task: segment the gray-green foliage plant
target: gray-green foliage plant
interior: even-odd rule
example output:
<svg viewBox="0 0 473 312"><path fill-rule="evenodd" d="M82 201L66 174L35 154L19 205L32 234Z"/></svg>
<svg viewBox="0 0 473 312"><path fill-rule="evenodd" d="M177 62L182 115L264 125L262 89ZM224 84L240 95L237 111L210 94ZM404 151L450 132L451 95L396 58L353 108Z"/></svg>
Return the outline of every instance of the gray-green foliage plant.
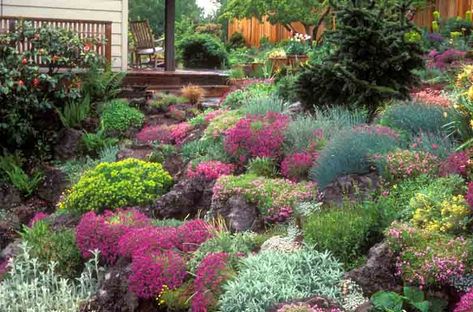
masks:
<svg viewBox="0 0 473 312"><path fill-rule="evenodd" d="M99 278L101 275L101 270L98 265L98 253L87 263L83 272L79 278L75 280L64 278L56 274L56 269L57 263L52 262L47 265L41 264L39 260L30 255L31 248L24 241L20 246L19 253L9 263L9 272L0 284L0 311L5 312L77 312L81 303L85 302L89 298L96 292Z"/></svg>
<svg viewBox="0 0 473 312"><path fill-rule="evenodd" d="M244 115L264 115L269 112L284 113L288 112L288 103L274 95L268 96L262 96L252 97L247 100L240 109Z"/></svg>
<svg viewBox="0 0 473 312"><path fill-rule="evenodd" d="M342 266L327 252L322 253L304 248L304 249L291 253L271 251L265 251L242 260L239 274L224 286L224 293L220 298L220 310L227 312L263 312L272 305L281 302L318 295L330 298L340 298L339 284L343 274Z"/></svg>
<svg viewBox="0 0 473 312"><path fill-rule="evenodd" d="M324 188L338 177L351 174L364 174L369 173L372 164L370 158L371 155L378 154L384 154L397 148L398 146L398 139L392 135L388 135L364 130L348 129L350 130L343 130L336 135L326 146L321 152L319 157L316 163L310 172L310 177L317 182L320 188Z"/></svg>

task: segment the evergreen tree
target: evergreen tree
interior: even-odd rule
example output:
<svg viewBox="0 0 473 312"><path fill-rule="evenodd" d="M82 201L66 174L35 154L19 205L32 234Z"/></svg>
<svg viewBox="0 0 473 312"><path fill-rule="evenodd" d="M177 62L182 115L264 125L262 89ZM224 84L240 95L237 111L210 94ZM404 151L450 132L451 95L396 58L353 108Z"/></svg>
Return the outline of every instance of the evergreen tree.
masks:
<svg viewBox="0 0 473 312"><path fill-rule="evenodd" d="M409 97L409 88L417 82L417 78L411 70L423 67L422 50L418 42L418 31L405 15L413 1L391 4L387 1L352 0L350 4L345 2L344 7L336 8L336 17L337 25L335 30L327 32L325 41L334 47L333 52L328 55L323 62L316 64L309 64L302 73L297 83L298 95L305 107L310 110L316 106L339 105L351 108L364 108L368 110L370 118L373 118L378 108L384 101L394 98L404 99Z"/></svg>

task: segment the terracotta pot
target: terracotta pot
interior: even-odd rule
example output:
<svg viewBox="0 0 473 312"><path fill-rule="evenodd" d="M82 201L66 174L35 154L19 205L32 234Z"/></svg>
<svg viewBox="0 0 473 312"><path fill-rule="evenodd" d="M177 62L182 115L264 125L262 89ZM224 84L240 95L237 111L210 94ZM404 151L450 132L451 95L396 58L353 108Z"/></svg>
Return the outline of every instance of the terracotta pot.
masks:
<svg viewBox="0 0 473 312"><path fill-rule="evenodd" d="M279 57L278 58L274 57L275 58L270 58L268 59L272 62L273 72L277 71L284 67L289 65L288 59L287 57L283 58Z"/></svg>
<svg viewBox="0 0 473 312"><path fill-rule="evenodd" d="M306 55L289 55L288 58L289 63L292 67L296 67L307 62L309 59L310 58Z"/></svg>
<svg viewBox="0 0 473 312"><path fill-rule="evenodd" d="M250 76L252 72L252 64L240 64L235 67L237 67L242 69L245 75L246 76Z"/></svg>
<svg viewBox="0 0 473 312"><path fill-rule="evenodd" d="M259 62L255 62L251 64L252 70L253 74L254 73L260 70L264 65L264 63Z"/></svg>

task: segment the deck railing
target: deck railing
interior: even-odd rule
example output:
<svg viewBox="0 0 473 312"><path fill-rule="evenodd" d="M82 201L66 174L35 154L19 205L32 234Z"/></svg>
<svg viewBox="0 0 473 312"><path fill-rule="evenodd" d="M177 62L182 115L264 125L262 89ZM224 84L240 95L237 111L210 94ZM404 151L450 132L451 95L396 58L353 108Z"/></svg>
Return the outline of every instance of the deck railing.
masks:
<svg viewBox="0 0 473 312"><path fill-rule="evenodd" d="M0 19L0 33L6 33L14 31L20 21L27 21L32 23L33 27L49 26L67 29L76 32L81 39L93 38L99 42L103 42L105 43L94 46L95 51L109 62L111 62L112 32L112 22L104 21L78 20L55 19L47 18L19 17L2 16ZM26 41L19 44L18 49L21 51L29 50L32 44Z"/></svg>

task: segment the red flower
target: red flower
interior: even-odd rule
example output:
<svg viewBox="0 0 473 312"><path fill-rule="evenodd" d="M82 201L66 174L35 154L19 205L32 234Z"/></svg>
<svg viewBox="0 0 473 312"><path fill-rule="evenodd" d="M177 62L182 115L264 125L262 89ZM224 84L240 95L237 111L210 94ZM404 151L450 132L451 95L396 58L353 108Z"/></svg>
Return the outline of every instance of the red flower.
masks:
<svg viewBox="0 0 473 312"><path fill-rule="evenodd" d="M28 59L27 58L23 58L22 60L22 64L25 65L29 64L28 63Z"/></svg>
<svg viewBox="0 0 473 312"><path fill-rule="evenodd" d="M35 78L34 78L32 82L34 87L39 87L40 83L41 83L40 80L41 79Z"/></svg>
<svg viewBox="0 0 473 312"><path fill-rule="evenodd" d="M17 83L19 87L23 87L24 85L24 81L23 80L19 80Z"/></svg>
<svg viewBox="0 0 473 312"><path fill-rule="evenodd" d="M90 51L92 47L91 44L85 44L83 48L84 52L86 53Z"/></svg>

